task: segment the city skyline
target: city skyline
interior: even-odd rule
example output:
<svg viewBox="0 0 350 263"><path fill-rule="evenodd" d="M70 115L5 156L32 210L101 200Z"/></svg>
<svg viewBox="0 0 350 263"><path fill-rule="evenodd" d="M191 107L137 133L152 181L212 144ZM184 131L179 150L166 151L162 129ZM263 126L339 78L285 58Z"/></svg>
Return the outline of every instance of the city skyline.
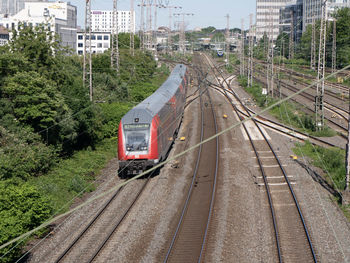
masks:
<svg viewBox="0 0 350 263"><path fill-rule="evenodd" d="M253 13L255 18L256 0L247 0L244 5L242 4L238 5L229 0L222 0L219 5L214 2L192 1L178 0L176 1L171 1L169 5L176 6L181 6L182 8L180 12L193 13L194 16L187 18L187 28L192 29L198 27L204 27L213 26L220 29L226 28L226 20L225 15L230 14L230 28L236 27L240 28L242 18L248 21L250 13ZM78 6L78 25L84 28L85 1L81 0L70 0L71 4ZM112 10L113 0L92 0L92 10ZM169 10L159 9L158 14L158 26L168 26L168 20ZM120 0L118 3L118 10L130 10L130 0ZM140 18L139 14L140 12L140 7L138 7L139 1L135 1L134 5L136 14L136 30L139 30ZM172 28L176 19L178 18L173 18ZM168 2L163 0L162 3L165 4ZM212 13L214 9L216 13ZM175 11L174 13L178 13L179 11ZM246 23L246 29L248 24Z"/></svg>

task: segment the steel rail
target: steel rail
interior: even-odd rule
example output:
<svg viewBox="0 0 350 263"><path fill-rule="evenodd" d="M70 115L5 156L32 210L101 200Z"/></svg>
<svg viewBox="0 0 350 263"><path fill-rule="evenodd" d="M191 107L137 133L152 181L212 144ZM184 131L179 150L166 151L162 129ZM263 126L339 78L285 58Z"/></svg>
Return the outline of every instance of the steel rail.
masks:
<svg viewBox="0 0 350 263"><path fill-rule="evenodd" d="M218 173L219 151L219 137L216 137L216 162L215 167L214 182L212 195L210 203L210 208L209 212L208 219L204 236L202 244L202 246L198 262L201 262L204 251L205 243L206 245L206 240L210 223L213 209L214 205L216 191L217 177ZM212 107L211 107L214 120L215 130L215 134L218 131L217 124L216 116ZM211 105L212 106L212 102L209 91L207 88L209 100Z"/></svg>
<svg viewBox="0 0 350 263"><path fill-rule="evenodd" d="M347 133L347 129L342 126L339 124L335 122L331 119L326 117L327 120L335 126L343 131ZM259 79L255 77L254 76L254 80L255 80L261 83L265 83ZM347 138L347 135L346 135L342 133L340 133L340 136L344 137L342 138ZM307 107L307 109L313 113L316 112L311 108ZM290 99L293 101L297 103L301 103L299 101L295 99ZM288 96L282 93L280 94L284 96L285 97L287 97ZM303 97L305 96L301 94L300 94L299 95ZM338 113L337 113L337 114L341 115ZM306 99L308 99L307 97Z"/></svg>
<svg viewBox="0 0 350 263"><path fill-rule="evenodd" d="M167 253L163 262L168 262L171 254L174 248L176 239L179 234L182 223L183 224L186 211L188 210L189 205L198 173L200 160L201 159L202 145L200 145L198 152L195 168L192 178L191 184L187 194L186 200L182 210L181 215L174 234L169 247ZM210 201L210 205L204 235L202 241L201 248L198 259L198 262L201 262L204 254L205 247L208 231L213 210L216 191L217 177L218 172L219 150L219 142L217 137L216 139L216 157L214 177L213 189ZM205 91L199 91L199 95L201 111L201 128L200 141L202 142L204 138L204 114L203 107L202 96L206 91L211 105L212 105L211 99L209 93L209 91L206 87ZM205 80L207 74L204 74L201 69L197 68L197 72L200 77L202 83L203 81L203 76ZM215 128L215 133L217 133L217 126L216 117L212 106L211 109L213 116Z"/></svg>
<svg viewBox="0 0 350 263"><path fill-rule="evenodd" d="M303 136L308 137L322 144L332 147L341 148L338 146L333 144L326 141L324 141L318 138L299 131L289 127L285 125L266 118L264 116L264 119L271 123L286 129L297 134L299 134ZM268 124L258 119L254 118L255 119L257 123L261 124L271 129L275 130L288 136L297 139L301 141L305 141L305 140L293 134ZM221 90L219 86L213 83L208 84L212 86L213 86L214 89L221 93L229 100L231 99L227 96L223 90ZM246 117L249 117L249 115L245 113L238 109L237 109L239 113ZM250 109L248 109L251 113L255 114L255 112ZM225 91L231 94L232 94L232 92L227 90ZM314 145L318 145L316 143L312 142L310 142Z"/></svg>
<svg viewBox="0 0 350 263"><path fill-rule="evenodd" d="M280 161L271 144L266 137L259 126L256 122L254 118L252 118L252 120L255 124L264 138L274 156L284 176L284 178L292 195L295 204L297 208L298 213L304 229L308 242L312 255L314 262L318 262L316 256L308 230L300 207L287 175ZM242 102L235 92L232 90L220 71L218 71L222 77L228 88L230 88L233 93L235 97L246 111L249 116L252 116L247 108ZM263 174L264 182L265 186L267 190L269 193L269 189L266 177L265 178ZM281 254L279 254L279 259L282 263L282 259ZM260 161L257 154L258 163L260 168ZM268 194L269 198L269 202L271 205L272 203L272 199L270 203L270 194ZM234 105L231 101L231 105L236 109L236 105ZM278 231L276 234L276 238L278 241ZM280 246L278 249L279 253L280 253ZM237 114L241 119L241 117L237 112ZM257 151L254 149L255 153ZM215 68L215 65L212 66ZM262 165L261 168L263 170ZM252 139L251 142L252 144Z"/></svg>
<svg viewBox="0 0 350 263"><path fill-rule="evenodd" d="M93 255L89 258L88 262L90 263L94 261L95 259L101 252L112 236L124 220L137 201L148 184L153 173L151 173L145 181L141 188L138 192L136 196L128 207L124 212L122 216L116 223L113 228L106 237L96 250L94 251Z"/></svg>
<svg viewBox="0 0 350 263"><path fill-rule="evenodd" d="M178 236L179 230L184 218L185 213L187 209L192 192L197 176L202 149L202 143L199 147L198 152L195 168L195 169L193 173L191 184L188 192L184 206L182 210L181 215L174 234L164 260L163 261L164 263L168 262L169 258L174 246L176 237ZM200 95L201 115L201 127L200 142L204 141L203 140L204 132L204 118L202 100L201 96Z"/></svg>
<svg viewBox="0 0 350 263"><path fill-rule="evenodd" d="M62 261L62 260L71 250L77 243L94 224L99 217L103 214L112 202L117 197L124 187L122 187L118 189L113 195L103 206L99 211L93 218L89 223L73 241L64 251L64 252L59 256L60 257L53 262L58 263Z"/></svg>

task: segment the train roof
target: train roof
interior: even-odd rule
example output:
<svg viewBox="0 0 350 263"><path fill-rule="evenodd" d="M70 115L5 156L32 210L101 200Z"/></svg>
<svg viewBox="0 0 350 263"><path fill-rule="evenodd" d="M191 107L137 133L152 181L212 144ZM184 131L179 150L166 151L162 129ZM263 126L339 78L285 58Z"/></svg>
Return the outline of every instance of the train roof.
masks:
<svg viewBox="0 0 350 263"><path fill-rule="evenodd" d="M155 92L140 103L128 112L122 119L122 123L133 123L136 116L145 120L140 120L140 122L146 121L150 121L160 110L175 94L182 81L183 78L186 72L186 66L182 64L178 64L173 70L170 75L167 79Z"/></svg>

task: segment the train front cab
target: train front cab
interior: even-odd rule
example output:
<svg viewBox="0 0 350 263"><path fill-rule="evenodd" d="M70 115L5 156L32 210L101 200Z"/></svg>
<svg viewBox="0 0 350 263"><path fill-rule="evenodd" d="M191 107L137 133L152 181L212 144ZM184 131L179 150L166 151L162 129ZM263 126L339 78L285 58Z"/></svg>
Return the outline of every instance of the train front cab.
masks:
<svg viewBox="0 0 350 263"><path fill-rule="evenodd" d="M152 121L152 123L136 123L122 124L122 120L120 123L118 133L118 145L119 173L120 177L125 177L131 174L135 174L148 169L152 167L159 162L158 155L158 124L159 120L155 117Z"/></svg>

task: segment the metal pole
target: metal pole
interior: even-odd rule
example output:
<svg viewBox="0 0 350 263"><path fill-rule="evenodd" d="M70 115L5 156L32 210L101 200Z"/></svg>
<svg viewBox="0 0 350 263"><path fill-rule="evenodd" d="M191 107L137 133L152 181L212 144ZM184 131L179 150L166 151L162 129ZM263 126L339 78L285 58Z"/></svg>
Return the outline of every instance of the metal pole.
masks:
<svg viewBox="0 0 350 263"><path fill-rule="evenodd" d="M327 0L324 0L322 7L322 15L320 29L319 55L318 63L317 88L317 94L315 100L316 129L319 130L324 128L324 107L323 102L324 92L325 80L324 82L325 72L325 50L326 40L327 18L327 14L326 10ZM320 84L320 80L322 80L321 82Z"/></svg>
<svg viewBox="0 0 350 263"><path fill-rule="evenodd" d="M312 22L312 28L311 51L311 61L310 65L311 69L315 69L316 67L316 42L315 44L316 38L315 20L315 11L313 11Z"/></svg>
<svg viewBox="0 0 350 263"><path fill-rule="evenodd" d="M146 0L142 0L141 3L141 22L142 34L141 38L142 44L142 49L145 50L145 30L144 15L144 8L145 4L144 1Z"/></svg>
<svg viewBox="0 0 350 263"><path fill-rule="evenodd" d="M251 81L251 72L252 58L251 53L252 55L252 24L253 14L250 14L249 31L249 39L248 60L248 64L247 68L248 70L248 74L247 79L248 77L248 86L250 86L253 84L249 81Z"/></svg>
<svg viewBox="0 0 350 263"><path fill-rule="evenodd" d="M172 11L171 9L173 8L169 7L168 6L169 10L169 26L168 41L168 52L171 53L171 48L172 50L171 45L172 47L171 40L172 24Z"/></svg>
<svg viewBox="0 0 350 263"><path fill-rule="evenodd" d="M229 49L230 51L229 44L229 35L230 37L229 32L230 32L229 25L229 19L230 17L228 13L226 16L227 20L226 35L226 66L229 66L230 62L229 64Z"/></svg>
<svg viewBox="0 0 350 263"><path fill-rule="evenodd" d="M289 59L293 59L294 57L294 12L295 11L291 10L291 22L290 31L289 48Z"/></svg>
<svg viewBox="0 0 350 263"><path fill-rule="evenodd" d="M159 5L157 4L157 0L155 0L154 7L154 36L153 38L155 42L154 41L155 45L154 43L155 47L155 54L157 54L157 9Z"/></svg>
<svg viewBox="0 0 350 263"><path fill-rule="evenodd" d="M131 3L130 18L130 47L131 55L134 56L134 26L135 28L134 23L134 0L131 0L130 5Z"/></svg>
<svg viewBox="0 0 350 263"><path fill-rule="evenodd" d="M117 0L113 0L113 5L112 30L112 39L111 58L111 67L115 69L118 73L119 69L119 56L118 37L119 32L118 27L118 19L117 4Z"/></svg>
<svg viewBox="0 0 350 263"><path fill-rule="evenodd" d="M92 75L92 60L91 29L91 2L90 0L86 0L85 15L85 21L84 42L84 53L83 74L83 83L85 88L88 84L89 86L89 93L90 101L94 100L93 99ZM87 55L87 33L88 31L89 41L89 55ZM89 72L87 71L87 67L89 68ZM89 81L88 83L86 82Z"/></svg>
<svg viewBox="0 0 350 263"><path fill-rule="evenodd" d="M333 35L332 52L332 72L333 74L336 70L336 19L333 19Z"/></svg>
<svg viewBox="0 0 350 263"><path fill-rule="evenodd" d="M349 103L349 108L348 125L348 139L346 147L346 182L345 189L346 191L350 191L349 187L350 181L350 101ZM349 91L349 98L350 96L350 89Z"/></svg>
<svg viewBox="0 0 350 263"><path fill-rule="evenodd" d="M241 22L241 50L242 48L241 55L241 70L242 68L241 73L241 75L244 76L245 74L245 67L244 62L245 58L244 49L245 49L244 44L244 37L245 39L244 32L244 19L242 19Z"/></svg>

